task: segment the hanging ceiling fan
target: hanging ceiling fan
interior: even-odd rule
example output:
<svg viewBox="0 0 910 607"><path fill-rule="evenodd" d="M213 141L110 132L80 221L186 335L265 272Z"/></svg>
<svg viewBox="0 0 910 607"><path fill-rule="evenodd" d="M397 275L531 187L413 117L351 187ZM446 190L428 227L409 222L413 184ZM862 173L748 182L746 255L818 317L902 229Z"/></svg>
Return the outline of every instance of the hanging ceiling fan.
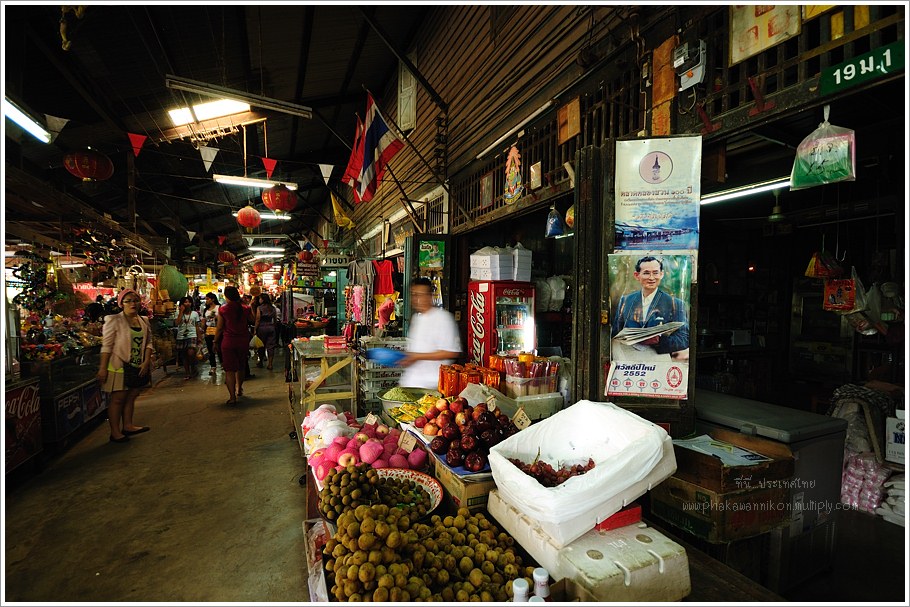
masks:
<svg viewBox="0 0 910 607"><path fill-rule="evenodd" d="M717 218L718 222L731 222L736 221L743 222L747 221L757 225L767 223L781 223L787 220L788 218L783 211L779 200L780 190L772 190L775 200L770 215L755 216L747 217Z"/></svg>

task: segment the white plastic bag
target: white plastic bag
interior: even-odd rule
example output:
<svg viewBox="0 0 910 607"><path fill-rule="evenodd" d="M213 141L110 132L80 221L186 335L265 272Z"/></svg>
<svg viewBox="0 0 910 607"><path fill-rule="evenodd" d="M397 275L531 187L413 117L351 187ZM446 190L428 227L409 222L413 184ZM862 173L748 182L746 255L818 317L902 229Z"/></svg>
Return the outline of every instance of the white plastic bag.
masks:
<svg viewBox="0 0 910 607"><path fill-rule="evenodd" d="M611 403L586 401L579 402L504 440L490 450L489 461L497 487L506 500L514 504L520 503L529 515L548 522L557 523L585 513L646 477L661 459L666 432L658 426ZM539 449L540 458L557 469L564 463L586 461L590 456L595 462L594 468L582 475L572 477L557 487L547 488L509 462L508 457L530 463L537 457Z"/></svg>

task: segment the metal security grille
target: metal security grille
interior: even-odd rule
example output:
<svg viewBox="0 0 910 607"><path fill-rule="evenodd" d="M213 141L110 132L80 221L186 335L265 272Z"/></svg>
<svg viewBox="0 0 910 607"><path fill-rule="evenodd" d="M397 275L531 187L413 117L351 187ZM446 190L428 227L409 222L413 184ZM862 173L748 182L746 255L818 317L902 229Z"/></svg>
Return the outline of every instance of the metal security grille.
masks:
<svg viewBox="0 0 910 607"><path fill-rule="evenodd" d="M729 67L729 11L726 7L705 16L683 34L684 40L705 39L707 48L705 84L680 93L677 99L678 121L675 132L701 132L705 135L727 132L815 101L822 102L817 89L818 77L822 70L895 41L904 39L904 7L899 5L859 5L855 6L837 6L815 17L802 21L800 34Z"/></svg>

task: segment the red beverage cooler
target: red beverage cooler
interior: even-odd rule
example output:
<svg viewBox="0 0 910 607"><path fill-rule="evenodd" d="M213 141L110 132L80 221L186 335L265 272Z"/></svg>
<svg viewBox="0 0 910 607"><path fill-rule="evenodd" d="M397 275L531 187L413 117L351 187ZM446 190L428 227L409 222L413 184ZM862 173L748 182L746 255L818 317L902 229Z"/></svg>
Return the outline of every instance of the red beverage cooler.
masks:
<svg viewBox="0 0 910 607"><path fill-rule="evenodd" d="M488 366L490 354L507 355L515 355L521 352L534 352L536 345L534 314L535 287L533 283L512 281L470 281L468 285L468 316L467 339L470 362L483 366Z"/></svg>

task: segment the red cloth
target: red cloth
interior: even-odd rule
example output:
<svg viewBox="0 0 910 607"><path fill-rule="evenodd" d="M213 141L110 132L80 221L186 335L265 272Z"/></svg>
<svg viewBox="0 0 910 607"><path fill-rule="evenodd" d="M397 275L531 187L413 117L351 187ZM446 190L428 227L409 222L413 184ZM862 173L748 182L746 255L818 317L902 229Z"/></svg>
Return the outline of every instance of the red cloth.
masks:
<svg viewBox="0 0 910 607"><path fill-rule="evenodd" d="M384 260L380 262L373 260L372 263L376 272L374 293L377 295L392 294L395 292L392 279L393 265L390 260Z"/></svg>
<svg viewBox="0 0 910 607"><path fill-rule="evenodd" d="M250 307L237 302L229 302L219 307L219 313L223 320L223 335L221 343L222 349L241 349L248 350L251 337L248 326L254 322Z"/></svg>

